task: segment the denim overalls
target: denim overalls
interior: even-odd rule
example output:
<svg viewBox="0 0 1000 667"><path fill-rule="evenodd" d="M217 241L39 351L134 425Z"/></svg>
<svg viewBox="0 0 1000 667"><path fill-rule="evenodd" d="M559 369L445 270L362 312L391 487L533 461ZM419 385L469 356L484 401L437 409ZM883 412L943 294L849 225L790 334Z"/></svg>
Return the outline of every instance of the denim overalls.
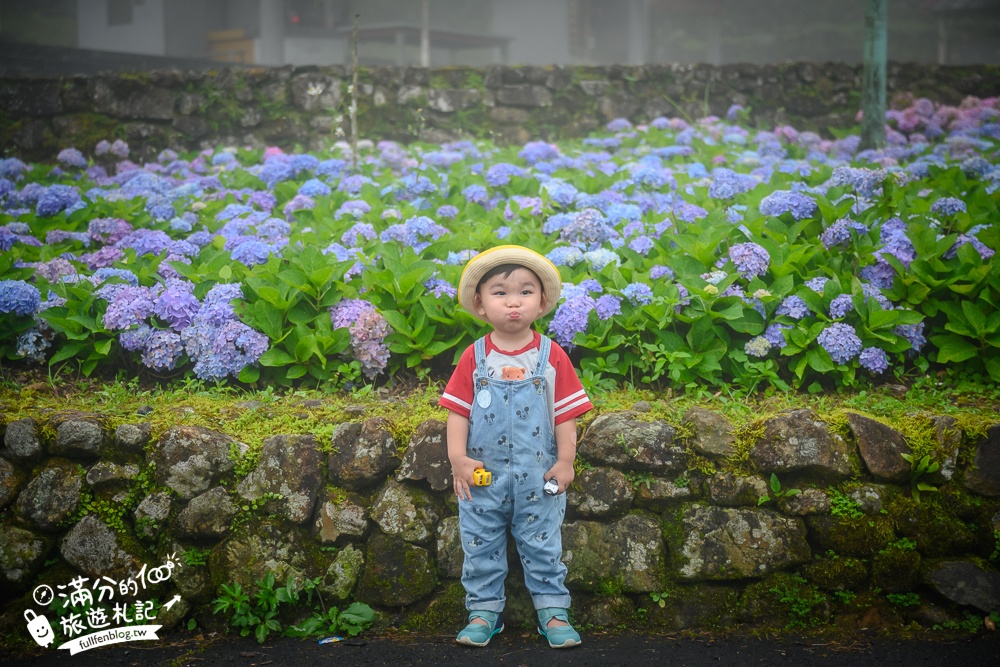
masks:
<svg viewBox="0 0 1000 667"><path fill-rule="evenodd" d="M557 461L557 451L546 399L544 370L548 361L551 340L542 335L537 366L533 374L522 380L505 381L487 377L485 337L475 342L476 366L467 453L471 458L483 461L485 469L492 473L492 486L471 488L472 501L459 500L459 523L464 553L462 582L466 592L466 607L470 610L502 612L505 605L504 581L508 571L506 551L508 525L515 540L522 563L526 585L536 609L551 607L569 608L571 599L564 584L567 568L562 562L561 527L566 505L566 494L551 496L543 493L544 475Z"/></svg>

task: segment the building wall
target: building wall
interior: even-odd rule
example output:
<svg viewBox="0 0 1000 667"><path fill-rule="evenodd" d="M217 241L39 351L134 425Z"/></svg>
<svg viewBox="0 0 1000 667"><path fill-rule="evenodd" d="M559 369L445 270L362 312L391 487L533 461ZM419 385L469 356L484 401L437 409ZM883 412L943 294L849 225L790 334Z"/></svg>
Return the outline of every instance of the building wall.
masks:
<svg viewBox="0 0 1000 667"><path fill-rule="evenodd" d="M166 55L165 22L164 0L146 0L141 3L132 3L132 23L112 26L108 24L108 0L78 0L77 9L78 31L78 48L87 49L158 55Z"/></svg>

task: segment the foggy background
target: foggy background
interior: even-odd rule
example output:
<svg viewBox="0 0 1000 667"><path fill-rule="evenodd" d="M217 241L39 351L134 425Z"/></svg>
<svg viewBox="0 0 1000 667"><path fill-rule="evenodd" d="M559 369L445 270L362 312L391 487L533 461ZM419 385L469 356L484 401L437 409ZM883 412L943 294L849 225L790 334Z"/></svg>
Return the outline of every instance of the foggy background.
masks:
<svg viewBox="0 0 1000 667"><path fill-rule="evenodd" d="M428 66L510 64L573 65L695 63L861 62L866 0L0 0L0 68L5 73L55 74L113 69L146 69L165 66L198 67L225 62L274 66L349 64L353 16L360 13L359 58L361 65L405 65ZM949 64L1000 64L1000 0L888 0L889 61ZM422 10L426 1L429 48L421 49Z"/></svg>

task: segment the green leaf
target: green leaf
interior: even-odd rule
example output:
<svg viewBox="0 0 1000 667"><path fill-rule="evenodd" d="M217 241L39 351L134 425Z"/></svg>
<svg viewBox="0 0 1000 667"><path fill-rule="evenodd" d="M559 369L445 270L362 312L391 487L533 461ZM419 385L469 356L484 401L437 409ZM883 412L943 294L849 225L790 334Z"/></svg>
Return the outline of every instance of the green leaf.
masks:
<svg viewBox="0 0 1000 667"><path fill-rule="evenodd" d="M241 369L238 378L241 382L248 383L254 383L260 378L260 370L258 366L249 365Z"/></svg>
<svg viewBox="0 0 1000 667"><path fill-rule="evenodd" d="M286 352L276 347L271 347L258 359L259 363L264 366L271 367L277 367L289 365L295 363L295 358Z"/></svg>
<svg viewBox="0 0 1000 667"><path fill-rule="evenodd" d="M931 340L938 349L937 363L961 362L975 357L979 354L979 350L965 339L958 336L950 335L940 335L936 336L931 336Z"/></svg>
<svg viewBox="0 0 1000 667"><path fill-rule="evenodd" d="M226 265L220 268L218 273L219 277L222 282L227 282L231 279L233 274L232 269L230 265Z"/></svg>

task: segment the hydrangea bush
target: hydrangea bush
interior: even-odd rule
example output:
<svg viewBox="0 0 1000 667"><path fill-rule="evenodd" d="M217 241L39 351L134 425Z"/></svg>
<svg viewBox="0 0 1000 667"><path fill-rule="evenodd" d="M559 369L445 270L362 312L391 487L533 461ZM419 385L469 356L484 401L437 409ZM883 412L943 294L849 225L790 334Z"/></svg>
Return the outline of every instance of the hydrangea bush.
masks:
<svg viewBox="0 0 1000 667"><path fill-rule="evenodd" d="M831 140L786 126L752 131L733 118L655 119L642 125L618 118L587 139L504 148L463 140L442 145L359 142L356 172L349 146L339 142L320 155L226 148L185 155L166 150L153 163L132 163L125 142L101 142L89 152L66 147L50 166L0 158L0 355L42 363L76 362L86 374L103 364L140 363L156 374L286 382L298 378L337 383L411 368L422 374L449 364L485 327L456 305L455 290L464 263L475 253L501 243L525 244L547 255L559 267L565 285L561 302L539 326L573 354L589 387L645 383L822 386L885 379L938 366L1000 379L1000 272L997 268L1000 102L970 98L956 108L921 99L887 114L887 148L861 151L856 132Z"/></svg>

